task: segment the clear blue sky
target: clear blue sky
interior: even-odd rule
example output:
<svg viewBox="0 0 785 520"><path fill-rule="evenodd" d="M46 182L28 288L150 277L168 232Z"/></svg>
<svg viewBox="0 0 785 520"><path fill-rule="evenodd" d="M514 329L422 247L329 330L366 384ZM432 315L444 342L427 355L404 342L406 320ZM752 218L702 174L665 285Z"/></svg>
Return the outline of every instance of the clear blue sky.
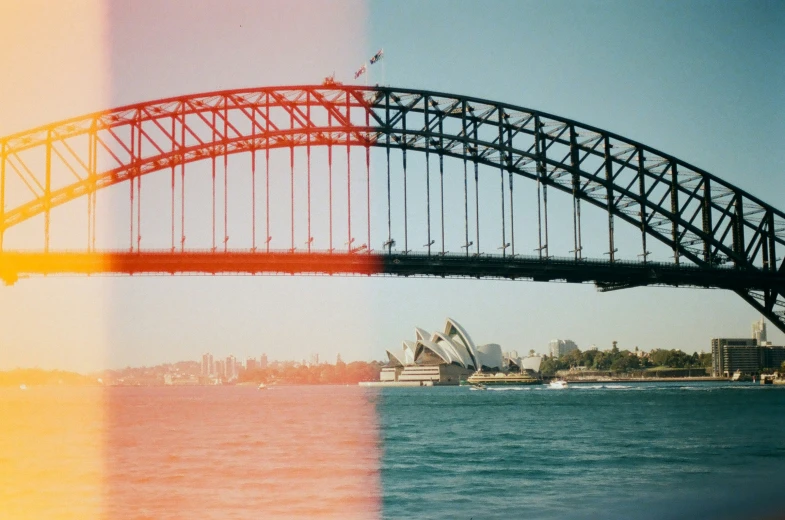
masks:
<svg viewBox="0 0 785 520"><path fill-rule="evenodd" d="M393 86L432 89L504 101L556 114L618 133L664 151L715 174L778 207L785 206L782 166L785 162L785 8L781 2L531 2L517 1L449 2L224 2L204 0L184 8L182 2L132 1L108 2L102 27L84 26L67 38L44 32L43 38L67 60L87 37L104 42L103 97L65 96L62 85L76 80L79 68L59 70L55 79L32 69L19 74L18 88L1 90L0 110L13 115L0 123L3 135L53 120L118 105L179 94L235 87L317 83L330 72L348 83L354 70L382 46L385 51L384 82ZM712 336L748 336L756 313L737 296L723 291L647 288L600 294L591 286L515 282L374 278L274 277L34 278L0 290L0 368L36 366L82 370L198 358L203 351L242 357L264 353L274 359L301 359L318 352L323 359L382 359L385 351L412 337L414 325L436 330L448 315L462 323L478 342L497 342L507 349L544 351L550 338L572 338L582 349L593 343L605 349L616 339L621 348L707 350ZM3 48L0 64L24 53L22 41ZM769 326L771 340L783 345L785 337ZM44 22L39 18L25 20L33 27Z"/></svg>

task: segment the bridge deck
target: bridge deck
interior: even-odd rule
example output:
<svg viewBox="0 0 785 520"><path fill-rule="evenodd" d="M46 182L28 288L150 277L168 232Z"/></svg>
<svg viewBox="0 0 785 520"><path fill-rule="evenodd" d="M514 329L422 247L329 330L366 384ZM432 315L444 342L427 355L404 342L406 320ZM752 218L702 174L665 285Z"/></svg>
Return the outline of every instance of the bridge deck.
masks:
<svg viewBox="0 0 785 520"><path fill-rule="evenodd" d="M198 251L175 252L167 251L126 252L110 251L106 252L0 252L0 277L9 285L20 277L31 275L77 274L173 274L177 273L208 274L313 274L333 275L342 274L518 279L538 281L562 281L570 283L596 283L601 290L608 290L647 285L664 285L732 289L768 289L785 285L785 275L757 270L745 270L732 267L703 267L694 265L570 259L491 255L476 256L461 254L384 254L315 252L311 253L230 251L226 252Z"/></svg>

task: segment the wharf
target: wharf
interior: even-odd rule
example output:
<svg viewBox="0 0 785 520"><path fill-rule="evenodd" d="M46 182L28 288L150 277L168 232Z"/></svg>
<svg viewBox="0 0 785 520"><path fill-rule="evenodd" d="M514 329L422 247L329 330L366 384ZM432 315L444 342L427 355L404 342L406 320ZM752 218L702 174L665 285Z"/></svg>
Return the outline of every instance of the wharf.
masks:
<svg viewBox="0 0 785 520"><path fill-rule="evenodd" d="M673 382L690 383L713 382L729 382L729 378L719 377L683 377L661 378L650 377L648 378L622 378L604 379L590 378L582 379L565 379L570 385L579 384L604 384L627 383L654 383ZM359 382L358 386L371 387L421 387L444 386L457 386L457 382L444 382L421 380L423 381L373 381ZM546 378L543 382L547 383L550 380ZM782 382L774 384L785 384L785 380Z"/></svg>
<svg viewBox="0 0 785 520"><path fill-rule="evenodd" d="M662 378L649 377L645 378L614 378L600 379L596 378L588 379L564 379L570 384L587 384L610 383L651 383L674 382L689 382L693 383L700 382L726 382L731 381L727 378L723 377L676 377Z"/></svg>
<svg viewBox="0 0 785 520"><path fill-rule="evenodd" d="M433 381L372 381L368 382L359 382L358 385L366 387L412 387L431 386L435 386ZM438 386L438 382L436 385Z"/></svg>

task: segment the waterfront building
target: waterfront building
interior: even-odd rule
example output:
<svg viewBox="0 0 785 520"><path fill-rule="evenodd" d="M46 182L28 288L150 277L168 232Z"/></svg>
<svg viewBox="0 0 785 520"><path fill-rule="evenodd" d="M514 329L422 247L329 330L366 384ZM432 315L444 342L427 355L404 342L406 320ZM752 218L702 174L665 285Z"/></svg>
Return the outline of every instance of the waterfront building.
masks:
<svg viewBox="0 0 785 520"><path fill-rule="evenodd" d="M778 369L785 360L785 347L780 346L758 345L756 339L738 338L713 338L712 343L712 375L722 377L730 377L737 371L746 374L755 375L766 369Z"/></svg>
<svg viewBox="0 0 785 520"><path fill-rule="evenodd" d="M716 377L728 377L738 370L746 374L753 374L759 372L760 368L760 355L756 340L751 338L714 338L711 340L712 352L712 375Z"/></svg>
<svg viewBox="0 0 785 520"><path fill-rule="evenodd" d="M551 357L558 358L570 352L578 349L577 345L574 341L567 339L569 340L554 339L549 342L549 350Z"/></svg>
<svg viewBox="0 0 785 520"><path fill-rule="evenodd" d="M781 346L765 346L761 348L762 356L762 365L764 368L775 369L779 369L785 361L785 347Z"/></svg>
<svg viewBox="0 0 785 520"><path fill-rule="evenodd" d="M402 348L397 350L387 350L388 366L382 370L381 382L406 382L414 384L458 384L459 379L464 379L477 370L497 372L509 365L509 359L506 364L500 344L491 343L477 346L463 327L451 318L447 318L443 331L430 332L415 326L414 340L402 340Z"/></svg>
<svg viewBox="0 0 785 520"><path fill-rule="evenodd" d="M245 365L246 370L254 370L258 368L259 368L259 363L256 359L252 357L248 357L246 361L246 367Z"/></svg>
<svg viewBox="0 0 785 520"><path fill-rule="evenodd" d="M219 360L214 360L214 370L211 376L218 379L222 379L225 377L226 369L226 365L223 361Z"/></svg>
<svg viewBox="0 0 785 520"><path fill-rule="evenodd" d="M259 368L264 369L268 368L268 359L266 354L262 354L260 359L260 363Z"/></svg>
<svg viewBox="0 0 785 520"><path fill-rule="evenodd" d="M759 374L762 370L779 368L785 360L785 347L773 346L767 340L766 321L762 318L752 324L752 338L715 338L711 339L712 351L712 375L729 377L738 371L744 374L752 375Z"/></svg>

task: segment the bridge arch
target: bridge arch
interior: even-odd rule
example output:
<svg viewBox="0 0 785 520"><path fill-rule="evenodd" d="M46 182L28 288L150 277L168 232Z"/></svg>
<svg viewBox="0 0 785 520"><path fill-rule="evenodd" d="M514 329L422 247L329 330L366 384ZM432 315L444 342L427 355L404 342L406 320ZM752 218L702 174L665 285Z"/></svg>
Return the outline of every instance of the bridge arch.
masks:
<svg viewBox="0 0 785 520"><path fill-rule="evenodd" d="M504 176L508 175L510 194L515 179L526 179L537 184L538 196L549 188L568 194L573 200L575 262L583 261L579 206L584 202L605 211L608 217L608 262L614 264L614 220L626 222L640 231L642 264L647 265L647 239L655 239L672 249L675 267L687 262L719 277L742 272L746 278L733 284L695 283L732 289L785 331L784 262L780 260L785 242L785 214L739 188L681 160L625 137L568 119L519 106L467 96L400 88L329 85L231 90L170 98L99 112L0 138L0 247L4 231L37 215L45 215L47 245L50 210L79 197L94 197L97 190L162 170L182 168L193 162L268 149L323 146L376 147L457 159L469 164L498 168L502 176L502 205L504 201ZM6 179L16 175L31 193L28 199L6 208ZM75 181L55 188L51 183L52 163L59 160L74 175ZM602 291L639 285L642 281L597 281ZM540 261L549 262L547 239L540 246ZM516 257L513 231L511 258ZM545 206L547 236L547 196Z"/></svg>

